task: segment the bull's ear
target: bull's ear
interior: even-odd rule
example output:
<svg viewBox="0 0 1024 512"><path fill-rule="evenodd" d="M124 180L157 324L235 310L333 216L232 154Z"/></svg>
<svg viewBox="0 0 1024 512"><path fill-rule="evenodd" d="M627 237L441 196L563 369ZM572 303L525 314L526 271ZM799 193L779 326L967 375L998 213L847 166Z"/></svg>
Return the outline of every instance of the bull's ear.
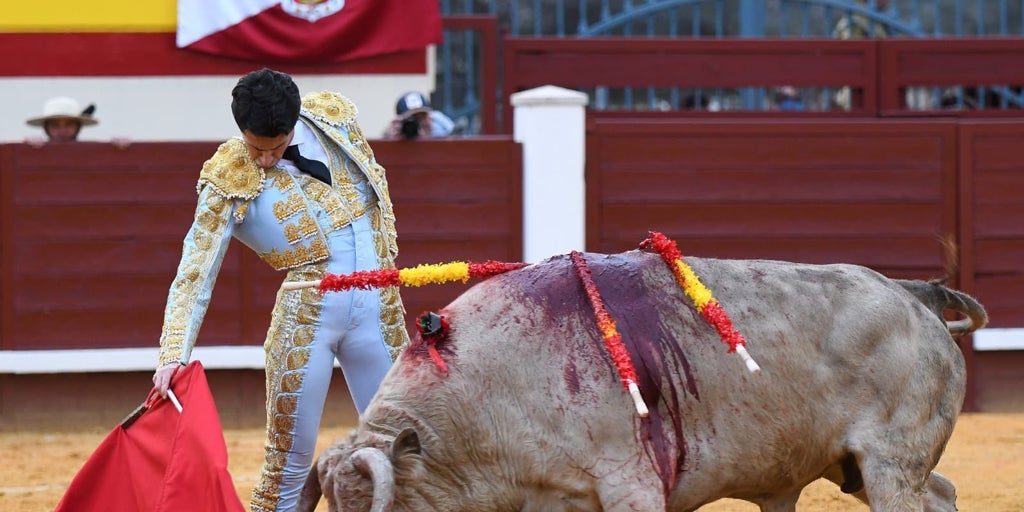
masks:
<svg viewBox="0 0 1024 512"><path fill-rule="evenodd" d="M410 428L405 428L397 435L392 444L391 451L391 456L392 460L397 460L406 455L412 454L417 455L421 455L421 447L418 435L414 429Z"/></svg>

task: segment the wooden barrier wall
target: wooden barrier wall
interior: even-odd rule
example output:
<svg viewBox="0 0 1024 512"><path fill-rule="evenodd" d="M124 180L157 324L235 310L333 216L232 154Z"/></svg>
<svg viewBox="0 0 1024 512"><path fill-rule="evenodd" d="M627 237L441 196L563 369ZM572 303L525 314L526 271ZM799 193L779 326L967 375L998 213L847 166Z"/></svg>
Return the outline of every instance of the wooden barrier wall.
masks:
<svg viewBox="0 0 1024 512"><path fill-rule="evenodd" d="M510 94L546 84L570 88L631 87L640 89L650 87L712 88L792 86L798 88L851 88L852 107L849 112L837 109L826 112L730 111L687 110L671 112L674 117L816 117L864 117L936 115L971 117L1020 117L1020 110L992 108L964 110L909 110L903 98L909 87L982 86L1024 86L1024 66L1019 65L1024 46L1023 38L842 40L824 39L699 39L677 38L526 38L506 37L503 41L502 93L504 98L503 129L510 134L512 125ZM638 116L637 111L624 114Z"/></svg>
<svg viewBox="0 0 1024 512"><path fill-rule="evenodd" d="M1024 66L1020 65L1024 42L1023 38L977 38L929 39L897 39L878 42L878 114L884 116L929 115L937 112L912 112L907 110L905 90L912 87L943 87L947 86L986 87L1001 86L1015 88L1018 92L1024 83ZM952 115L970 117L1021 117L1019 109L998 109L989 104L989 108L965 110L943 110L942 115Z"/></svg>
<svg viewBox="0 0 1024 512"><path fill-rule="evenodd" d="M862 263L895 277L941 277L952 262L940 241L950 237L957 244L955 285L977 295L989 309L993 327L1024 327L1024 236L1024 174L1020 160L1022 112L1019 108L910 109L905 101L908 88L935 92L949 86L1020 89L1024 82L1024 38L824 40L802 39L553 38L504 38L502 52L503 128L511 131L510 94L546 84L577 89L671 87L694 88L743 87L851 88L852 109L823 112L767 112L688 110L668 112L589 111L587 241L589 250L615 251L633 247L648 228L662 229L685 241L684 253L712 256L774 258L801 261ZM1024 351L975 352L969 339L960 342L969 366L968 408L1021 409L1024 397L1008 390L1024 388ZM1007 122L967 120L1001 118Z"/></svg>
<svg viewBox="0 0 1024 512"><path fill-rule="evenodd" d="M851 87L856 101L851 112L832 112L833 116L872 115L876 113L878 73L877 56L877 41L711 39L647 38L609 38L575 39L553 38L506 38L503 42L503 128L510 134L512 127L512 114L509 96L515 92L543 85L554 85L570 88L614 87L669 87L702 88L791 85L795 87ZM778 116L778 112L743 112L673 111L673 117L709 115ZM803 116L816 115L804 111Z"/></svg>
<svg viewBox="0 0 1024 512"><path fill-rule="evenodd" d="M990 313L991 327L1024 327L1024 167L1018 153L1024 145L1024 121L936 119L905 120L811 119L631 119L592 113L588 118L587 163L587 247L592 251L613 252L631 249L653 228L676 240L684 254L707 257L776 259L814 263L850 263L866 265L890 277L931 279L955 269L949 283L978 297ZM1024 386L1024 351L976 352L969 337L958 341L967 359L970 379L968 409L1012 409L1024 406L1024 400L1015 390ZM953 241L958 251L951 255L943 241Z"/></svg>
<svg viewBox="0 0 1024 512"><path fill-rule="evenodd" d="M608 253L635 247L649 229L656 229L677 240L683 253L713 257L779 259L817 263L849 262L869 266L895 277L928 278L943 276L946 263L942 239L956 237L956 126L948 122L900 122L751 120L742 123L702 119L670 122L640 122L591 116L587 158L588 212L588 247Z"/></svg>
<svg viewBox="0 0 1024 512"><path fill-rule="evenodd" d="M192 219L199 165L215 151L217 143L139 143L120 150L106 143L81 143L36 148L25 145L0 145L0 346L1 350L148 347L157 344L168 288L180 258L183 237ZM519 260L522 256L522 162L520 145L504 137L430 142L379 141L372 143L379 161L386 166L399 229L399 266L460 260ZM282 277L238 243L233 243L225 258L198 343L202 345L261 345L269 323L269 313ZM470 285L458 283L402 291L409 318L427 309L439 309Z"/></svg>
<svg viewBox="0 0 1024 512"><path fill-rule="evenodd" d="M677 240L683 253L711 257L769 258L820 263L861 263L894 277L930 278L944 275L950 260L942 240L953 237L960 265L951 283L977 296L988 308L994 328L1024 326L1024 170L1017 153L1024 144L1024 120L938 119L629 119L591 115L587 124L587 251L616 252L633 248L654 228ZM21 145L0 145L0 349L147 347L156 344L167 289L180 255L181 239L191 219L197 168L217 144L135 144L123 151L97 142L37 149ZM379 160L387 167L400 230L400 266L455 260L520 259L522 251L522 149L507 138L373 143ZM199 342L203 345L255 345L262 342L279 277L237 243L228 253ZM1024 386L1024 351L976 352L966 339L962 342L972 381L968 409L1007 410L1024 407L1017 390ZM424 310L440 308L468 285L456 284L403 290L409 319Z"/></svg>
<svg viewBox="0 0 1024 512"><path fill-rule="evenodd" d="M977 296L989 313L992 327L1024 327L1024 161L1021 157L1021 150L1024 146L1024 121L1017 119L1004 121L960 121L958 161L961 263L960 283L963 288ZM975 407L980 410L1022 410L1024 406L1024 351L973 352L967 353L970 375L969 392L973 392Z"/></svg>

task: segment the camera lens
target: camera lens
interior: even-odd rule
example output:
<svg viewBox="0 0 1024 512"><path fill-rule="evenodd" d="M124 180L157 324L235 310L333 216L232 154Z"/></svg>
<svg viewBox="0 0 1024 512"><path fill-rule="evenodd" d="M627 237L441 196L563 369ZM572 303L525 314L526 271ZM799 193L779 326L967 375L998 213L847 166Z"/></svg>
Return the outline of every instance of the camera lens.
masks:
<svg viewBox="0 0 1024 512"><path fill-rule="evenodd" d="M420 124L419 119L415 116L410 116L402 121L401 132L404 138L411 139L418 137L420 128Z"/></svg>

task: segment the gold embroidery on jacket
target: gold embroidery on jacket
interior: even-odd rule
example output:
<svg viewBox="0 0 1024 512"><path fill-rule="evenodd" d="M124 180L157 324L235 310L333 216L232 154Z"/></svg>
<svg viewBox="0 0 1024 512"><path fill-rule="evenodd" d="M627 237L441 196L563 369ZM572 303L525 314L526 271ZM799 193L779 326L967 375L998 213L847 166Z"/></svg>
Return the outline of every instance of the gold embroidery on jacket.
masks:
<svg viewBox="0 0 1024 512"><path fill-rule="evenodd" d="M315 126L313 131L321 145L326 151L331 163L333 186L329 194L321 193L322 188L315 188L320 183L316 182L303 188L308 190L308 195L323 206L331 222L329 232L349 225L353 220L362 216L371 207L376 204L376 193L362 169L344 150L340 141L344 141L336 127Z"/></svg>
<svg viewBox="0 0 1024 512"><path fill-rule="evenodd" d="M386 234L384 241L392 259L398 256L397 235L395 229L395 216L390 198L384 169L375 162L372 150L356 121L356 108L344 97L335 93L312 93L303 100L304 115L311 120L319 130L313 130L319 139L321 133L333 140L334 144L328 145L321 141L325 148L329 146L340 150L347 149L346 153L360 168L357 174L366 176L372 183L381 219L379 226ZM325 105L335 101L339 102L339 111L351 114L342 114L335 117L329 115L324 111ZM337 175L337 168L332 165L332 176ZM343 127L348 135L343 135L339 127Z"/></svg>
<svg viewBox="0 0 1024 512"><path fill-rule="evenodd" d="M286 238L291 245L296 245L303 239L315 237L319 232L319 227L313 219L308 213L304 213L296 223L286 224L284 227L284 233Z"/></svg>
<svg viewBox="0 0 1024 512"><path fill-rule="evenodd" d="M289 224L284 227L284 233L286 238L289 243L294 245L300 241L302 237L299 227L295 224Z"/></svg>
<svg viewBox="0 0 1024 512"><path fill-rule="evenodd" d="M307 212L298 220L298 226L303 236L307 238L315 236L319 230L318 226L311 216Z"/></svg>
<svg viewBox="0 0 1024 512"><path fill-rule="evenodd" d="M301 195L297 191L293 191L282 201L278 201L273 204L272 209L275 217L279 222L283 222L288 219L305 210L306 206Z"/></svg>
<svg viewBox="0 0 1024 512"><path fill-rule="evenodd" d="M289 176L278 176L274 181L274 187L283 192L290 192L295 186L294 180Z"/></svg>
<svg viewBox="0 0 1024 512"><path fill-rule="evenodd" d="M189 349L186 345L195 341L186 339L186 329L194 313L202 285L201 280L205 278L219 256L218 246L226 235L225 230L229 224L231 214L230 201L215 193L207 193L204 200L197 205L194 224L191 231L193 243L186 246L174 280L170 289L160 339L159 366L180 360Z"/></svg>
<svg viewBox="0 0 1024 512"><path fill-rule="evenodd" d="M310 242L310 250L313 257L318 261L321 259L329 257L330 253L325 243L322 239L315 239Z"/></svg>
<svg viewBox="0 0 1024 512"><path fill-rule="evenodd" d="M292 249L286 249L282 251L274 249L269 252L259 254L259 257L277 270L282 270L294 268L302 265L321 261L330 257L330 252L322 239L318 238L310 241L309 245L297 245Z"/></svg>
<svg viewBox="0 0 1024 512"><path fill-rule="evenodd" d="M243 222L249 206L252 203L249 201L245 201L239 205L235 210L235 213L233 214L236 224Z"/></svg>
<svg viewBox="0 0 1024 512"><path fill-rule="evenodd" d="M366 138L365 138L361 129L357 124L352 123L349 129L349 142L358 147L363 154L367 157L368 161L374 159L374 153Z"/></svg>

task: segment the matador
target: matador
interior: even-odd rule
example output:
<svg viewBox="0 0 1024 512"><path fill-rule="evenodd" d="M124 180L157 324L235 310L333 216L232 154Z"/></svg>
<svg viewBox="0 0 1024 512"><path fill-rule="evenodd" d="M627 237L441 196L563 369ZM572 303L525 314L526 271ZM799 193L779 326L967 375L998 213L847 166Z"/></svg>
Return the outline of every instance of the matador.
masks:
<svg viewBox="0 0 1024 512"><path fill-rule="evenodd" d="M198 181L198 202L193 223L185 238L182 257L169 292L160 343L158 368L153 381L164 394L176 366L188 362L210 299L218 271L232 236L238 239L274 269L286 272L285 282L319 279L327 273L339 274L393 267L397 252L395 219L384 168L379 165L357 122L354 103L334 92L310 93L300 99L297 87L288 75L264 68L242 77L233 91L232 112L242 134L222 144L203 166ZM252 511L284 511L293 510L314 455L317 433L335 360L339 362L358 413L363 412L395 358L408 343L403 307L397 287L321 295L316 289L278 291L265 344L267 408L265 461L251 501Z"/></svg>

